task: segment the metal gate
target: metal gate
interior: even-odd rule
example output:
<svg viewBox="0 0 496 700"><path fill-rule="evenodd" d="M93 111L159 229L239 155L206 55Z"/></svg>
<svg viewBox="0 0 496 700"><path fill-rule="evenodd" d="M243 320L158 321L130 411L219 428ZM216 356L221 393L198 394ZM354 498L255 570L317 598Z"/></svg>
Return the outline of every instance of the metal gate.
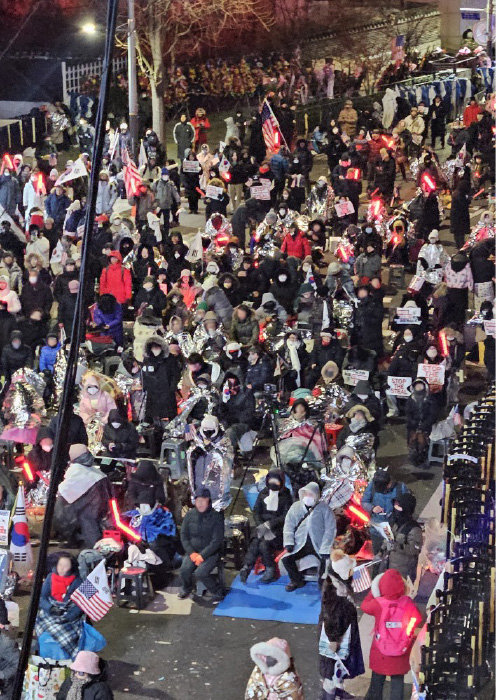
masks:
<svg viewBox="0 0 496 700"><path fill-rule="evenodd" d="M62 62L63 101L68 105L70 100L70 93L75 92L79 94L81 90L82 83L90 76L95 76L100 77L102 73L103 62L101 58L87 63L70 65L65 62ZM127 54L113 59L112 65L112 73L115 74L127 70Z"/></svg>

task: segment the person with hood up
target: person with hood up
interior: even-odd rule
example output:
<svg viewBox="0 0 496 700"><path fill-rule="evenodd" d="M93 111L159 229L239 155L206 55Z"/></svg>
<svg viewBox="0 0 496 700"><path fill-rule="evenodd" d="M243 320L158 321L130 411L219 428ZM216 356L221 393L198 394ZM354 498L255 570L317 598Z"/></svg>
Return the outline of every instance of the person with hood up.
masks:
<svg viewBox="0 0 496 700"><path fill-rule="evenodd" d="M358 119L358 112L353 108L353 104L351 100L346 100L343 107L338 116L338 124L344 133L351 137L355 136Z"/></svg>
<svg viewBox="0 0 496 700"><path fill-rule="evenodd" d="M68 286L70 281L79 280L80 271L76 268L75 261L69 258L66 261L63 267L63 272L55 278L53 289L53 296L55 301L59 304L64 294L68 293Z"/></svg>
<svg viewBox="0 0 496 700"><path fill-rule="evenodd" d="M65 533L75 535L78 528L82 540L83 548L92 548L102 535L101 522L108 511L108 504L112 494L109 480L103 472L94 466L94 458L86 445L74 444L69 447L69 457L70 463L58 488L58 507L59 526L65 523L65 528L59 528Z"/></svg>
<svg viewBox="0 0 496 700"><path fill-rule="evenodd" d="M6 304L0 301L0 358L4 347L7 346L10 340L12 331L17 329L17 321L15 316L8 312Z"/></svg>
<svg viewBox="0 0 496 700"><path fill-rule="evenodd" d="M352 279L346 266L337 261L331 261L328 267L325 283L329 290L330 296L333 297L339 296L342 290L347 298L355 299L355 291Z"/></svg>
<svg viewBox="0 0 496 700"><path fill-rule="evenodd" d="M288 317L288 314L281 304L277 301L271 292L265 292L262 296L260 307L255 311L255 316L260 325L261 328L267 329L265 332L268 333L268 327L271 325L275 326L276 334L281 330Z"/></svg>
<svg viewBox="0 0 496 700"><path fill-rule="evenodd" d="M364 250L359 254L355 260L354 271L358 279L358 284L368 284L371 279L376 276L380 276L382 264L382 259L380 254L376 250L372 242L368 242Z"/></svg>
<svg viewBox="0 0 496 700"><path fill-rule="evenodd" d="M251 646L250 655L255 665L248 682L244 696L245 700L283 700L304 700L303 686L295 668L288 642L283 639L274 637L266 642L261 642Z"/></svg>
<svg viewBox="0 0 496 700"><path fill-rule="evenodd" d="M192 123L188 119L186 114L182 113L178 122L175 124L172 135L177 147L177 158L181 164L186 156L186 151L192 148L192 145L195 139L195 129Z"/></svg>
<svg viewBox="0 0 496 700"><path fill-rule="evenodd" d="M273 274L271 285L268 292L273 295L274 299L282 306L288 315L292 315L294 311L294 301L296 297L299 285L297 280L294 277L288 264L278 266Z"/></svg>
<svg viewBox="0 0 496 700"><path fill-rule="evenodd" d="M52 293L48 284L42 281L40 271L30 269L27 283L24 283L20 297L20 299L24 316L29 317L31 313L34 309L42 309L44 316L48 319L53 300Z"/></svg>
<svg viewBox="0 0 496 700"><path fill-rule="evenodd" d="M158 265L154 259L154 252L152 246L144 245L140 245L136 252L136 256L132 264L132 275L134 286L134 291L136 291L143 282L144 278L149 276L156 275L159 269Z"/></svg>
<svg viewBox="0 0 496 700"><path fill-rule="evenodd" d="M329 292L326 287L321 288L320 293L316 293L316 288L310 283L306 282L301 285L294 304L294 311L297 315L297 321L304 327L310 328L311 334L313 338L317 337L322 329L323 325L327 327L332 318L332 304L325 298Z"/></svg>
<svg viewBox="0 0 496 700"><path fill-rule="evenodd" d="M78 651L75 659L70 666L72 672L70 677L65 680L57 694L57 700L71 700L76 697L79 700L113 700L114 696L111 689L106 680L106 672L105 663L99 659L98 655L94 651Z"/></svg>
<svg viewBox="0 0 496 700"><path fill-rule="evenodd" d="M367 433L373 435L372 425L374 422L374 418L369 409L363 405L358 403L353 406L346 412L345 417L347 420L345 427L338 433L337 444L338 449L344 446L346 443L347 438L365 434Z"/></svg>
<svg viewBox="0 0 496 700"><path fill-rule="evenodd" d="M393 511L388 520L390 526L394 536L394 542L383 540L382 551L383 560L381 564L381 570L396 569L405 579L409 578L412 583L416 581L418 560L423 542L423 535L420 525L414 518L414 514L416 506L416 498L409 492L398 494L393 505Z"/></svg>
<svg viewBox="0 0 496 700"><path fill-rule="evenodd" d="M164 233L168 234L170 223L170 213L174 206L180 206L180 196L174 184L170 178L170 173L168 169L164 167L161 171L161 178L152 185L152 190L155 195L155 203L159 210L159 216L163 222Z"/></svg>
<svg viewBox="0 0 496 700"><path fill-rule="evenodd" d="M144 309L151 307L154 313L157 317L160 317L167 304L166 296L157 285L155 277L151 276L146 276L143 280L142 285L138 290L134 298L134 304L135 312L138 314L142 313Z"/></svg>
<svg viewBox="0 0 496 700"><path fill-rule="evenodd" d="M246 347L252 345L258 340L259 332L259 325L255 314L251 308L243 303L234 309L230 330L230 337L234 342L238 342L241 346Z"/></svg>
<svg viewBox="0 0 496 700"><path fill-rule="evenodd" d="M56 228L62 229L66 215L67 210L71 203L71 201L65 193L64 187L59 185L55 187L45 200L45 211L47 216L53 218Z"/></svg>
<svg viewBox="0 0 496 700"><path fill-rule="evenodd" d="M313 389L321 377L321 373L324 366L329 362L335 363L339 371L344 360L345 352L338 339L330 328L323 328L319 335L315 340L309 359L308 366L306 373L305 384L307 388Z"/></svg>
<svg viewBox="0 0 496 700"><path fill-rule="evenodd" d="M182 293L184 303L188 309L191 309L197 297L201 294L202 290L201 286L197 284L190 270L186 268L181 271L180 277L174 285L173 289L176 289Z"/></svg>
<svg viewBox="0 0 496 700"><path fill-rule="evenodd" d="M356 607L354 602L351 581L356 561L339 549L331 550L330 563L322 591L322 604L319 619L320 634L319 639L320 674L323 684L322 700L335 700L346 695L344 691L344 680L354 678L365 672L361 646Z"/></svg>
<svg viewBox="0 0 496 700"><path fill-rule="evenodd" d="M129 507L139 507L140 504L147 504L152 508L158 503L164 505L166 501L166 497L164 489L164 483L152 461L146 460L140 460L136 470L130 477L129 484L126 494L126 501Z"/></svg>
<svg viewBox="0 0 496 700"><path fill-rule="evenodd" d="M205 208L205 218L207 222L214 213L219 213L226 217L227 213L227 207L230 200L224 181L220 178L216 176L212 176L207 183L207 188L211 186L217 188L216 194L208 195L204 198Z"/></svg>
<svg viewBox="0 0 496 700"><path fill-rule="evenodd" d="M400 496L409 492L407 486L402 482L397 482L393 480L388 469L377 469L373 478L369 482L363 494L361 504L364 510L370 514L371 524L376 523L387 522L393 514L395 502ZM379 533L377 529L372 526L370 530L372 544L374 555L378 554L382 547L384 539Z"/></svg>
<svg viewBox="0 0 496 700"><path fill-rule="evenodd" d="M281 247L281 251L289 256L295 257L301 260L310 255L311 255L311 249L310 242L299 229L297 224L295 223L290 226L289 232L284 237Z"/></svg>
<svg viewBox="0 0 496 700"><path fill-rule="evenodd" d="M418 255L416 275L422 277L430 284L436 286L442 281L444 269L448 262L449 258L442 245L439 241L439 232L434 229L428 235L428 242L421 247Z"/></svg>
<svg viewBox="0 0 496 700"><path fill-rule="evenodd" d="M264 385L270 381L273 376L273 369L272 364L268 355L264 353L262 348L259 344L248 347L248 365L245 377L245 385L255 393L260 392L264 390Z"/></svg>
<svg viewBox="0 0 496 700"><path fill-rule="evenodd" d="M32 350L35 354L40 345L42 345L46 337L48 329L48 324L41 309L33 309L29 317L21 319L18 324L18 328L22 333L24 341Z"/></svg>
<svg viewBox="0 0 496 700"><path fill-rule="evenodd" d="M458 249L462 248L465 242L465 238L470 234L471 227L470 218L470 206L471 200L470 189L471 189L469 180L461 179L452 194L450 214L450 229L455 241L455 244Z"/></svg>
<svg viewBox="0 0 496 700"><path fill-rule="evenodd" d="M283 529L285 517L292 504L292 498L291 493L285 485L284 473L277 470L270 470L265 477L265 486L259 493L253 509L256 528L255 533L250 542L240 573L241 583L245 583L259 555L265 568L264 574L260 579L261 583L270 583L277 579L276 568L274 558L277 551L283 549Z"/></svg>
<svg viewBox="0 0 496 700"><path fill-rule="evenodd" d="M50 244L48 239L44 236L43 231L36 225L31 225L29 231L29 241L26 246L26 255L33 254L33 253L39 255L42 261L43 268L48 269L50 261Z"/></svg>
<svg viewBox="0 0 496 700"><path fill-rule="evenodd" d="M365 406L368 409L374 420L369 425L369 429L375 436L379 432L381 425L380 423L382 415L381 401L375 394L368 380L359 380L353 389L344 408L345 412L357 405Z"/></svg>
<svg viewBox="0 0 496 700"><path fill-rule="evenodd" d="M115 298L112 294L102 294L99 298L95 306L93 314L93 323L96 329L101 329L108 332L118 348L123 346L124 342L123 331L123 319L122 308Z"/></svg>
<svg viewBox="0 0 496 700"><path fill-rule="evenodd" d="M468 292L474 290L474 282L469 259L465 252L460 251L451 257L444 270L447 289L447 305L446 312L443 318L444 325L452 325L456 328L462 328L465 321L465 313L468 307Z"/></svg>
<svg viewBox="0 0 496 700"><path fill-rule="evenodd" d="M250 457L253 449L253 439L256 433L252 429L255 416L255 400L252 390L242 385L238 368L233 368L226 372L223 382L221 400L219 408L219 416L223 424L227 426L226 435L231 441L234 448L238 447L242 456Z"/></svg>
<svg viewBox="0 0 496 700"><path fill-rule="evenodd" d="M81 386L81 394L79 408L79 414L86 426L93 420L98 418L103 424L107 422L110 411L117 408L114 398L111 395L106 389L105 383L107 379L104 375L100 375L90 370L85 373L82 379Z"/></svg>
<svg viewBox="0 0 496 700"><path fill-rule="evenodd" d="M122 256L120 252L113 250L110 254L109 265L104 268L101 274L99 291L100 295L107 294L113 295L119 304L126 304L132 299L132 280L130 271L122 266Z"/></svg>
<svg viewBox="0 0 496 700"><path fill-rule="evenodd" d="M67 337L70 337L72 333L72 325L76 309L77 297L79 289L79 279L73 279L68 282L67 289L61 296L58 303L58 314L57 318L59 326L63 327Z"/></svg>
<svg viewBox="0 0 496 700"><path fill-rule="evenodd" d="M13 330L10 336L10 340L9 344L5 345L2 351L1 362L2 373L5 378L5 391L10 383L12 375L19 369L23 367L33 367L33 356L32 349L27 345L23 343L23 339L22 332L18 330Z"/></svg>
<svg viewBox="0 0 496 700"><path fill-rule="evenodd" d="M16 261L12 252L8 250L3 250L3 256L0 263L0 275L7 275L10 287L16 294L20 293L22 286L22 270ZM2 245L1 241L0 245Z"/></svg>
<svg viewBox="0 0 496 700"><path fill-rule="evenodd" d="M138 434L134 425L123 418L121 412L117 409L112 409L109 414L107 423L104 428L102 438L102 443L112 457L132 459L135 459L138 446Z"/></svg>
<svg viewBox="0 0 496 700"><path fill-rule="evenodd" d="M430 395L428 382L421 378L417 378L413 382L410 390L411 394L406 403L405 412L407 431L407 441L409 449L410 458L416 467L425 464L429 442L429 436L436 418L436 413L434 403Z"/></svg>
<svg viewBox="0 0 496 700"><path fill-rule="evenodd" d="M10 288L10 280L8 275L2 274L0 277L0 303L2 303L9 313L16 314L21 311L21 303L17 294L17 293Z"/></svg>
<svg viewBox="0 0 496 700"><path fill-rule="evenodd" d="M222 324L226 329L230 328L233 315L233 308L224 290L217 284L208 289L204 296L204 300L209 310L213 311Z"/></svg>
<svg viewBox="0 0 496 700"><path fill-rule="evenodd" d="M287 553L282 560L290 579L290 583L286 586L286 590L290 592L302 587L306 584L302 572L298 570L297 561L308 555L313 555L322 560L328 558L336 533L336 522L333 512L325 500L320 500L320 489L317 483L311 482L299 489L299 500L293 503L285 518L283 533L283 542Z"/></svg>
<svg viewBox="0 0 496 700"><path fill-rule="evenodd" d="M143 377L143 388L146 393L146 402L145 415L149 423L155 419L173 419L177 414L176 391L180 376L180 367L175 357L170 355L168 346L164 339L157 335L153 335L145 342L143 365L142 369Z"/></svg>
<svg viewBox="0 0 496 700"><path fill-rule="evenodd" d="M410 671L410 654L414 639L415 628L420 625L422 617L412 600L407 594L407 589L401 574L393 568L374 578L371 589L362 603L361 608L364 613L374 616L375 622L373 639L370 651L369 666L372 672L372 678L365 700L382 700L384 683L387 676L391 677L390 700L404 700L404 675Z"/></svg>
<svg viewBox="0 0 496 700"><path fill-rule="evenodd" d="M367 348L374 351L379 359L383 354L383 345L382 324L384 313L383 304L370 296L368 286L362 285L357 288L358 303L355 308L354 313L354 323L352 337L352 343L361 343Z"/></svg>
<svg viewBox="0 0 496 700"><path fill-rule="evenodd" d="M223 290L232 306L235 307L242 301L239 291L239 284L237 278L230 272L225 272L220 276L218 280L218 284Z"/></svg>
<svg viewBox="0 0 496 700"><path fill-rule="evenodd" d="M194 498L194 507L187 512L184 518L181 529L181 542L185 552L180 571L182 587L178 597L182 599L189 597L193 589L193 583L202 582L211 595L213 602L219 602L223 596L223 592L220 588L218 582L211 574L212 569L218 564L224 544L224 514L216 511L212 506L212 498L209 488L202 486L195 491Z"/></svg>

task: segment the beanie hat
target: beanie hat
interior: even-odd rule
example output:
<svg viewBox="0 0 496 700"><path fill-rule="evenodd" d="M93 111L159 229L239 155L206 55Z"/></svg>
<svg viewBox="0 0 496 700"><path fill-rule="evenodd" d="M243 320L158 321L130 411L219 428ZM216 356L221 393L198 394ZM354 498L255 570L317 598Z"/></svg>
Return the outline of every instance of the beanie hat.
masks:
<svg viewBox="0 0 496 700"><path fill-rule="evenodd" d="M100 672L98 655L94 652L90 651L79 651L74 661L70 667L72 671L86 673L90 675L98 675Z"/></svg>
<svg viewBox="0 0 496 700"><path fill-rule="evenodd" d="M182 271L181 269L180 277L190 277L191 275L191 271L188 269L183 269Z"/></svg>
<svg viewBox="0 0 496 700"><path fill-rule="evenodd" d="M405 594L405 585L400 573L395 569L388 569L381 577L379 583L379 590L381 595L390 598L398 598Z"/></svg>
<svg viewBox="0 0 496 700"><path fill-rule="evenodd" d="M87 446L83 444L77 443L69 446L69 455L70 461L75 461L79 457L89 451Z"/></svg>
<svg viewBox="0 0 496 700"><path fill-rule="evenodd" d="M208 310L208 306L206 302L202 301L200 302L199 302L197 306L197 310L202 310L206 311Z"/></svg>
<svg viewBox="0 0 496 700"><path fill-rule="evenodd" d="M203 437L205 437L205 431L213 431L215 437L218 433L219 429L219 423L218 419L214 416L207 413L203 418L201 422L200 428L200 432Z"/></svg>
<svg viewBox="0 0 496 700"><path fill-rule="evenodd" d="M213 311L207 311L207 313L205 315L203 320L204 322L209 321L214 321L218 323L218 321L216 313Z"/></svg>
<svg viewBox="0 0 496 700"><path fill-rule="evenodd" d="M237 352L241 350L241 346L239 343L235 342L230 342L225 346L226 353Z"/></svg>
<svg viewBox="0 0 496 700"><path fill-rule="evenodd" d="M194 497L197 498L207 498L211 500L211 493L209 489L203 486L201 486L195 490Z"/></svg>
<svg viewBox="0 0 496 700"><path fill-rule="evenodd" d="M291 654L287 641L279 638L274 638L266 642L261 642L252 646L250 650L250 655L252 660L264 675L279 676L283 673L290 667L291 659Z"/></svg>
<svg viewBox="0 0 496 700"><path fill-rule="evenodd" d="M162 176L167 175L169 175L169 170L165 167L164 166L161 170L161 174Z"/></svg>

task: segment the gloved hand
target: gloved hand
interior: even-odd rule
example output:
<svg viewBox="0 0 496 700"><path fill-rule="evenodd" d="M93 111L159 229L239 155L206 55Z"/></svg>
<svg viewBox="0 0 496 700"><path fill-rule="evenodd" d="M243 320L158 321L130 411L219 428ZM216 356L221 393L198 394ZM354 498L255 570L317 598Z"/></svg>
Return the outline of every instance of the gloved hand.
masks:
<svg viewBox="0 0 496 700"><path fill-rule="evenodd" d="M266 522L257 526L256 531L257 536L259 539L263 538L265 533L270 530L270 523Z"/></svg>
<svg viewBox="0 0 496 700"><path fill-rule="evenodd" d="M196 552L194 552L189 555L190 556L190 560L197 566L198 566L204 561L200 554Z"/></svg>
<svg viewBox="0 0 496 700"><path fill-rule="evenodd" d="M286 545L285 548L288 553L292 553L294 550L294 544L289 544L291 545Z"/></svg>

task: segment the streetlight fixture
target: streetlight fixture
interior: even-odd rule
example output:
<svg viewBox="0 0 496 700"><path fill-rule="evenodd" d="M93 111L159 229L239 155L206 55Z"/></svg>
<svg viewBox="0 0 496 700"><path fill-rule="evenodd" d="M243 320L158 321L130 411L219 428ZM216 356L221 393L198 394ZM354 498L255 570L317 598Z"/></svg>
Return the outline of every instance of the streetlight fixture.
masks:
<svg viewBox="0 0 496 700"><path fill-rule="evenodd" d="M81 31L85 34L90 35L95 35L97 32L97 28L94 22L90 21L86 21L81 27Z"/></svg>

